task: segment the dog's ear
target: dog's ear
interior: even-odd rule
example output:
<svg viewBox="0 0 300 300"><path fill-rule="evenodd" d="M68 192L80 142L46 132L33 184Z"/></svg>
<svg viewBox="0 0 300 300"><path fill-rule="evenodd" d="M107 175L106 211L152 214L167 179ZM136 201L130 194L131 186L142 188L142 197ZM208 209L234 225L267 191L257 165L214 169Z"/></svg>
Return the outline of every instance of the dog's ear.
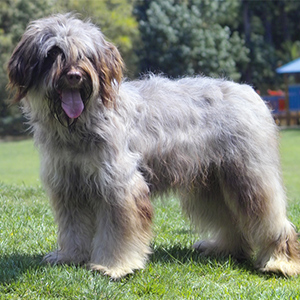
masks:
<svg viewBox="0 0 300 300"><path fill-rule="evenodd" d="M39 60L38 53L38 49L34 42L32 37L24 35L19 43L14 50L12 55L8 63L7 69L9 80L7 88L12 91L16 91L12 102L15 103L19 101L26 96L29 89L34 81L34 76L36 75L36 71Z"/></svg>
<svg viewBox="0 0 300 300"><path fill-rule="evenodd" d="M96 66L99 78L101 99L102 99L103 103L106 107L110 107L114 106L118 90L118 86L121 82L123 75L123 70L124 64L120 54L117 48L112 44L104 40L104 48L99 49L98 58L98 62Z"/></svg>

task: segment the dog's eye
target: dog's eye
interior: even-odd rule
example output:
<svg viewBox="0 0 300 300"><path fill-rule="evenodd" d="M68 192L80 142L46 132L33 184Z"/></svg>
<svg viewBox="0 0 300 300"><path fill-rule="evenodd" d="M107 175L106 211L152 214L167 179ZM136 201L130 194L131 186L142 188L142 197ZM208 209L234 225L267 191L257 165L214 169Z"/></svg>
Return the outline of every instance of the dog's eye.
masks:
<svg viewBox="0 0 300 300"><path fill-rule="evenodd" d="M56 47L51 48L47 53L44 59L43 65L42 63L40 66L40 70L41 74L44 74L50 70L56 60L57 60L58 56L62 54L63 53L62 51L59 47L55 46Z"/></svg>
<svg viewBox="0 0 300 300"><path fill-rule="evenodd" d="M61 49L58 47L54 47L48 51L47 56L48 57L54 60L56 59L58 55L62 53Z"/></svg>

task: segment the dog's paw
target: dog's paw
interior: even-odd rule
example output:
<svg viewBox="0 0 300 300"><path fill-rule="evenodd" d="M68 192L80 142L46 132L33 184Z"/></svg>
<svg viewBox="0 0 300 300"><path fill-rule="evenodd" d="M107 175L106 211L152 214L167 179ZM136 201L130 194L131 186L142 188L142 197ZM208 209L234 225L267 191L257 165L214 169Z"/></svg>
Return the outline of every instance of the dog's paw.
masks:
<svg viewBox="0 0 300 300"><path fill-rule="evenodd" d="M280 273L287 277L290 276L296 276L300 274L300 262L299 258L292 257L287 257L281 254L281 255L271 257L264 267L260 267L257 263L256 266L261 272L265 272Z"/></svg>
<svg viewBox="0 0 300 300"><path fill-rule="evenodd" d="M207 255L211 252L213 251L213 242L208 240L201 240L193 244L193 249L194 249L205 255Z"/></svg>
<svg viewBox="0 0 300 300"><path fill-rule="evenodd" d="M61 264L66 263L70 261L70 259L67 259L67 258L62 252L57 250L58 251L51 252L44 256L43 261L43 262L48 263L53 265L57 264Z"/></svg>
<svg viewBox="0 0 300 300"><path fill-rule="evenodd" d="M196 251L200 253L201 256L212 256L227 255L230 253L229 250L223 248L214 240L200 240L193 245L193 247Z"/></svg>
<svg viewBox="0 0 300 300"><path fill-rule="evenodd" d="M86 263L89 259L88 253L74 252L69 252L58 250L51 252L44 256L43 261L43 262L48 263L53 265L60 264L69 264L82 265Z"/></svg>
<svg viewBox="0 0 300 300"><path fill-rule="evenodd" d="M43 261L43 262L48 263L53 265L62 264L82 264L87 260L83 257L77 254L76 258L75 258L69 254L58 250L57 251L51 252L44 256Z"/></svg>
<svg viewBox="0 0 300 300"><path fill-rule="evenodd" d="M89 264L89 269L93 270L91 271L96 271L108 276L112 278L110 279L117 280L129 274L133 274L133 270L129 268L122 267L118 268L110 268L97 264Z"/></svg>

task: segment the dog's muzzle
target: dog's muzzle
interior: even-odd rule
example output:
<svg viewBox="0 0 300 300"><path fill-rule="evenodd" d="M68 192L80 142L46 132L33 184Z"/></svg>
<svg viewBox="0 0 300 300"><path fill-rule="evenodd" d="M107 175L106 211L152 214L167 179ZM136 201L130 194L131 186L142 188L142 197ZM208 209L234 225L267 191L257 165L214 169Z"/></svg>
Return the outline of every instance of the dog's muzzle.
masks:
<svg viewBox="0 0 300 300"><path fill-rule="evenodd" d="M70 70L66 75L66 79L68 83L69 87L62 90L60 93L61 100L62 104L62 108L67 115L70 119L75 119L79 117L84 109L84 105L79 88L82 82L82 76L80 72L76 70Z"/></svg>

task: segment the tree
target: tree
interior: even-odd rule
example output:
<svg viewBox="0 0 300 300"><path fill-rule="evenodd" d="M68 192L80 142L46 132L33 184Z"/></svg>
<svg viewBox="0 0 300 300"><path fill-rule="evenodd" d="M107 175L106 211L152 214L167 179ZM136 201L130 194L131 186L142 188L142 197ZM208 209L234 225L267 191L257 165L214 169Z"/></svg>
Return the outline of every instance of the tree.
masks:
<svg viewBox="0 0 300 300"><path fill-rule="evenodd" d="M278 88L282 81L282 77L276 76L275 69L282 64L288 62L292 59L299 57L299 42L300 44L299 33L300 27L298 19L298 12L300 8L300 2L296 1L259 1L243 0L241 7L242 16L241 23L242 24L240 32L244 32L246 45L250 51L249 55L251 62L243 73L242 80L249 82L264 92L268 88Z"/></svg>
<svg viewBox="0 0 300 300"><path fill-rule="evenodd" d="M236 80L240 78L239 69L248 62L247 56L248 52L243 40L240 36L237 31L233 31L226 25L233 21L227 17L229 8L235 14L238 10L238 2L229 0L224 1L192 0L188 1L172 0L151 0L138 5L137 3L135 12L139 21L139 27L143 44L140 50L141 62L141 69L144 71L162 71L174 77L181 76L186 74L191 75L202 73L206 75L215 76L224 75Z"/></svg>
<svg viewBox="0 0 300 300"><path fill-rule="evenodd" d="M22 127L21 115L16 107L9 107L6 102L8 95L6 89L7 82L6 69L6 65L10 55L15 45L16 45L26 26L29 21L43 16L51 12L54 0L38 0L34 2L23 0L1 0L0 3L1 8L0 13L0 134L14 134L19 133Z"/></svg>

